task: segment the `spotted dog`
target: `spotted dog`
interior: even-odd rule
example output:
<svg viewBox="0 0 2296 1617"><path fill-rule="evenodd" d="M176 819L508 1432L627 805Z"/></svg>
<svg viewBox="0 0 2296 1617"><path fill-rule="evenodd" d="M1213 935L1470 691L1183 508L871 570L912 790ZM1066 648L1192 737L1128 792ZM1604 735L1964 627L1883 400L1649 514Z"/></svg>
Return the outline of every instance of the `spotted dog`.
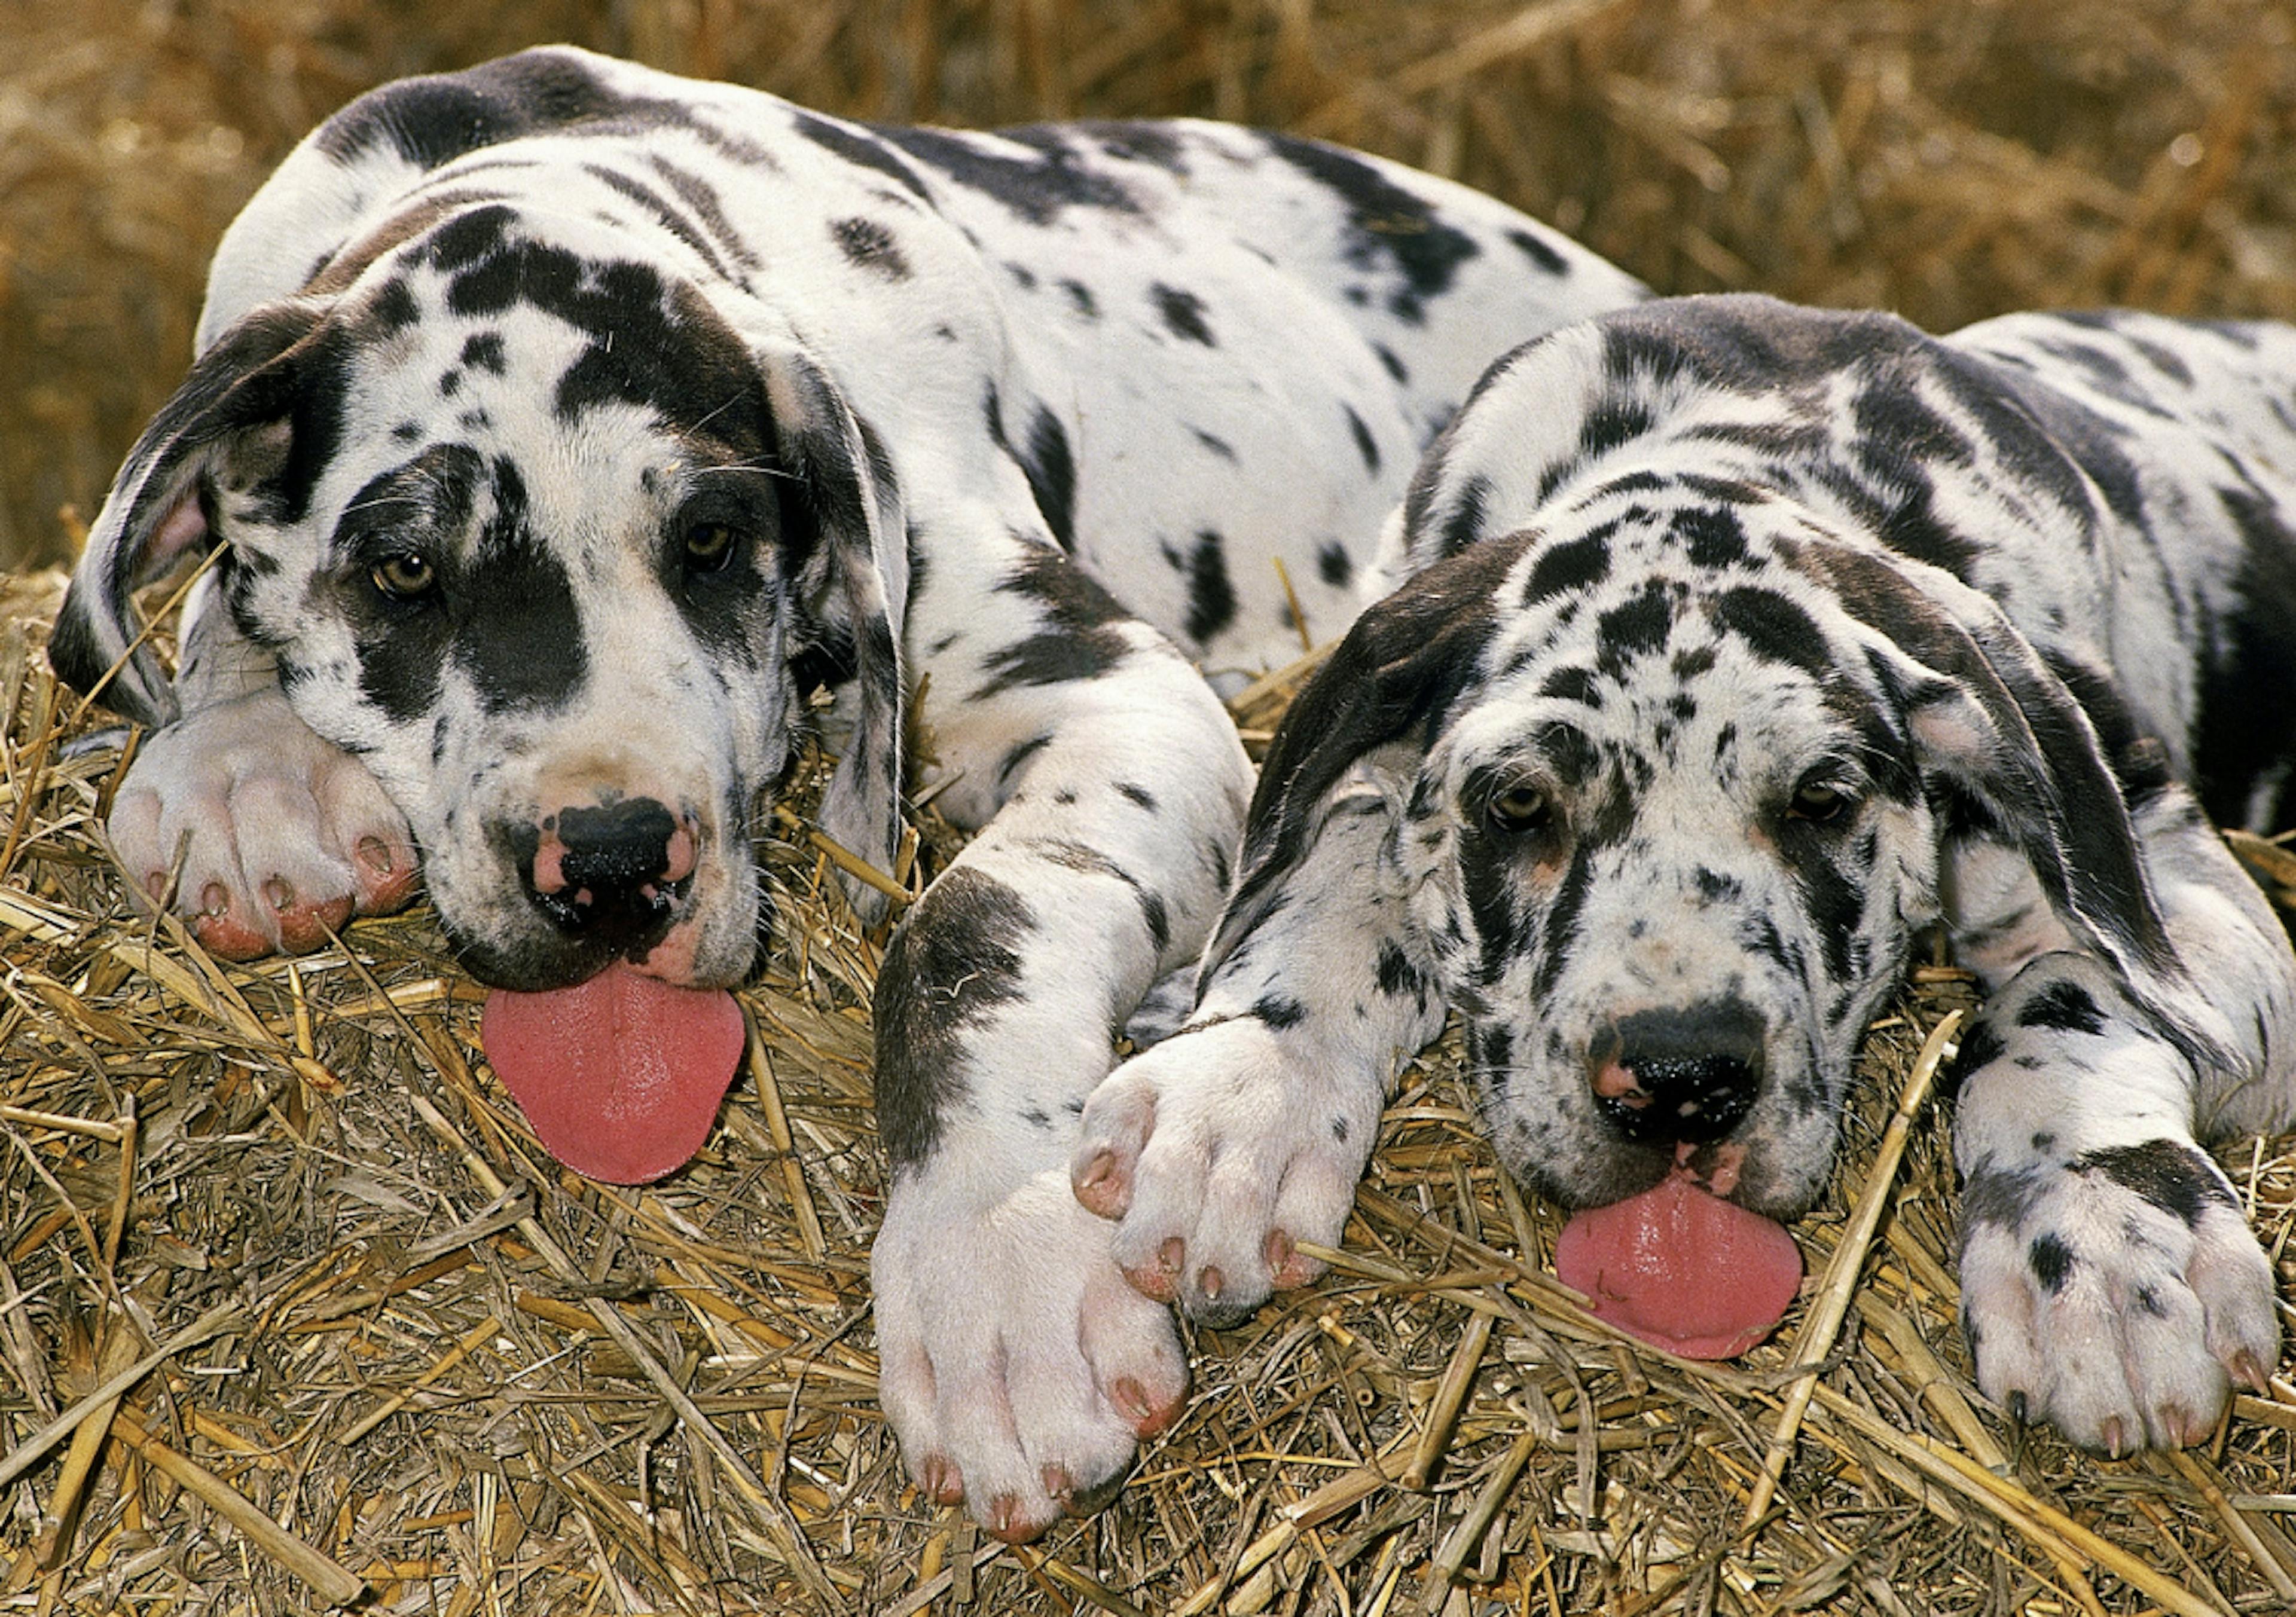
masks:
<svg viewBox="0 0 2296 1617"><path fill-rule="evenodd" d="M1459 1010L1482 1120L1509 1171L1571 1206L1611 1205L1680 1175L1767 1220L1808 1208L1836 1151L1854 1047L1924 929L1939 924L1988 995L1959 1048L1956 1155L1964 1180L1964 1318L1984 1391L2111 1453L2202 1439L2237 1382L2261 1390L2277 1355L2273 1273L2199 1139L2286 1124L2296 1099L2296 967L2286 935L2213 829L2290 825L2296 708L2296 330L2119 314L2008 316L1935 340L1897 320L1733 297L1649 303L1530 343L1495 364L1424 462L1389 534L1398 589L1361 617L1288 716L1262 769L1235 891L1204 957L1201 1001L1183 1032L1124 1065L1091 1098L1074 1168L1078 1196L1119 1222L1115 1254L1139 1287L1219 1322L1315 1271L1296 1244L1337 1238L1393 1067Z"/></svg>
<svg viewBox="0 0 2296 1617"><path fill-rule="evenodd" d="M377 90L312 134L238 217L215 258L194 366L119 472L52 640L56 667L152 731L117 796L110 830L123 865L226 955L308 947L353 914L404 902L420 874L459 959L515 1006L521 1047L574 1025L537 997L609 980L653 1047L676 1039L683 991L736 984L753 968L770 911L753 854L797 745L818 709L838 757L820 823L844 849L890 870L900 833L906 722L929 737L940 806L979 835L906 914L876 992L878 1116L893 1176L874 1264L883 1401L917 1477L1013 1538L1095 1501L1178 1402L1185 1374L1169 1313L1131 1291L1066 1180L1078 1117L1143 992L1199 952L1229 880L1252 776L1204 669L1233 678L1286 659L1352 616L1371 539L1422 450L1493 352L1643 290L1546 228L1458 187L1323 144L1199 122L1046 125L991 135L865 126L561 48ZM720 1091L588 1102L554 1070L558 1128L609 1154L676 1107L705 1131ZM135 631L129 594L183 557L210 552L172 680ZM694 1148L688 1139L631 1173L667 1172Z"/></svg>

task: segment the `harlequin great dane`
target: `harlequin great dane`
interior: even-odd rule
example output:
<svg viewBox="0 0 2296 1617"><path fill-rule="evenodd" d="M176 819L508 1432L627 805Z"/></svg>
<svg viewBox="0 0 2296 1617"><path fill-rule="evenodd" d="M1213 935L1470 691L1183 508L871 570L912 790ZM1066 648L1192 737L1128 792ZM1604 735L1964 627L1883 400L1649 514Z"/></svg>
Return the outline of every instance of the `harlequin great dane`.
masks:
<svg viewBox="0 0 2296 1617"><path fill-rule="evenodd" d="M1648 303L1530 343L1495 364L1424 462L1389 535L1400 588L1361 617L1278 731L1252 805L1237 889L1204 956L1201 1001L1183 1031L1123 1066L1088 1103L1074 1181L1087 1205L1120 1220L1115 1253L1137 1286L1218 1322L1313 1273L1294 1243L1336 1240L1394 1065L1460 1011L1482 1118L1507 1169L1588 1214L1582 1281L1664 1342L1691 1303L1636 1295L1638 1237L1680 1247L1649 1261L1689 1283L1813 1201L1837 1147L1854 1047L1924 928L1939 923L1988 995L1960 1045L1955 1148L1964 1180L1963 1318L1987 1394L2112 1453L2203 1438L2235 1382L2262 1390L2277 1355L2273 1272L2199 1138L2286 1124L2296 1099L2296 962L2283 928L2213 829L2289 825L2296 712L2296 329L2116 315L2005 317L1934 341L1896 319L1731 297Z"/></svg>
<svg viewBox="0 0 2296 1617"><path fill-rule="evenodd" d="M1227 884L1252 777L1205 669L1235 676L1282 661L1352 616L1371 539L1423 448L1492 354L1559 323L1642 297L1635 282L1533 222L1461 188L1322 144L1198 122L1044 126L993 135L850 124L758 95L554 48L376 91L317 129L246 208L216 255L192 374L134 447L97 521L52 643L57 669L153 731L118 795L110 832L124 866L226 955L310 946L351 914L403 902L420 872L457 955L488 984L488 1051L552 1150L598 1175L639 1180L678 1167L706 1135L742 1035L725 988L752 970L769 911L753 853L820 693L839 759L819 818L835 843L888 870L899 837L905 710L917 698L946 812L980 834L910 910L887 951L876 998L878 1115L893 1175L874 1264L883 1401L918 1478L1014 1538L1095 1499L1178 1403L1185 1374L1168 1311L1130 1290L1066 1180L1078 1117L1143 992L1198 953ZM135 632L129 592L189 553L208 553L173 682Z"/></svg>

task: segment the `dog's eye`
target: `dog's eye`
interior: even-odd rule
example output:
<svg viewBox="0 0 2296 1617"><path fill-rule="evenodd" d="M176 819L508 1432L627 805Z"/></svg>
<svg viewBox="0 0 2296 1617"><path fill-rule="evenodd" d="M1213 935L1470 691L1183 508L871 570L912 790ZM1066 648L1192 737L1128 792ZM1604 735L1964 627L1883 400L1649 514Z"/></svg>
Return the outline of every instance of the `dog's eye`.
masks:
<svg viewBox="0 0 2296 1617"><path fill-rule="evenodd" d="M735 533L726 523L696 522L686 529L685 539L685 558L689 571L712 573L722 569L731 560L735 546Z"/></svg>
<svg viewBox="0 0 2296 1617"><path fill-rule="evenodd" d="M1825 824L1838 820L1850 806L1850 796L1837 788L1808 780L1797 788L1788 806L1789 818L1813 824Z"/></svg>
<svg viewBox="0 0 2296 1617"><path fill-rule="evenodd" d="M402 600L414 600L428 595L437 587L437 571L427 558L410 552L390 555L372 565L369 576L376 588L387 596Z"/></svg>
<svg viewBox="0 0 2296 1617"><path fill-rule="evenodd" d="M1486 807L1486 818L1495 829L1511 836L1545 829L1551 818L1551 808L1546 794L1531 785L1516 785L1493 796Z"/></svg>

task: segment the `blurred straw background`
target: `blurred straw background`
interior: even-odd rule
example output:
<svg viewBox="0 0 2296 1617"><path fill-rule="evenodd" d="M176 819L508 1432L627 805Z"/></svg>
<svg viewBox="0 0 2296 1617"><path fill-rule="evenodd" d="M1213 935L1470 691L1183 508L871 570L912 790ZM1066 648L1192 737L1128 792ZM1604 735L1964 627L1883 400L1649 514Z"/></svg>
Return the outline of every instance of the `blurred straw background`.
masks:
<svg viewBox="0 0 2296 1617"><path fill-rule="evenodd" d="M1332 1278L1234 1331L1194 1336L1196 1398L1110 1513L1007 1550L907 1490L875 1410L865 1259L883 1188L868 1111L866 995L882 939L857 935L800 842L775 852L791 924L769 974L744 1000L759 1037L704 1159L664 1187L613 1191L553 1170L476 1055L475 1002L426 912L367 924L301 964L226 968L127 910L95 837L117 752L62 747L101 723L52 684L37 650L62 561L132 435L181 375L208 252L229 216L300 133L368 85L560 37L870 118L988 124L1053 116L1197 113L1278 126L1369 147L1484 186L1557 223L1668 291L1753 287L1817 302L1889 305L1938 330L2012 307L2112 301L2207 314L2296 314L2296 12L2247 1L1805 0L516 0L451 11L393 0L16 3L0 9L0 1610L46 1613L2289 1613L2296 1603L2296 1384L2243 1399L2218 1442L2189 1455L2107 1463L2013 1426L1976 1394L1954 1322L1953 1179L1926 1081L1967 984L1928 968L1869 1042L1866 1090L1835 1189L1799 1232L1815 1279L1779 1342L1728 1368L1685 1366L1621 1345L1542 1276L1558 1220L1495 1172L1447 1047L1408 1073ZM2224 1157L2288 1283L2296 1140L2245 1141ZM2296 897L2296 858L2245 848L2284 901ZM1237 715L1263 735L1291 688L1277 679ZM917 880L952 844L927 815Z"/></svg>

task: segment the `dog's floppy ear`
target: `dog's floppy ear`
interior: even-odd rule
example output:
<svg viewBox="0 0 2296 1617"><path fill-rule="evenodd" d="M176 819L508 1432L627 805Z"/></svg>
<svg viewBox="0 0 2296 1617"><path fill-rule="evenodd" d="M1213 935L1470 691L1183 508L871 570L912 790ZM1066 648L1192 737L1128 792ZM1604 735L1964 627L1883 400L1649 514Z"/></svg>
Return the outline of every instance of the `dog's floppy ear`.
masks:
<svg viewBox="0 0 2296 1617"><path fill-rule="evenodd" d="M2021 853L2056 914L2083 943L2112 964L2135 993L2195 1058L2212 1056L2213 1043L2191 1009L2197 994L2162 919L2145 868L2122 784L2098 725L2126 727L2115 707L2095 715L1990 598L1938 569L1883 554L1820 541L1794 547L1790 559L1822 578L1850 614L1881 636L1885 649L1874 660L1906 723L1923 774L1940 780ZM2114 738L2143 772L2143 751Z"/></svg>
<svg viewBox="0 0 2296 1617"><path fill-rule="evenodd" d="M811 543L798 557L791 585L809 620L840 647L849 644L858 702L851 731L824 796L819 815L823 830L839 844L890 875L899 846L906 687L899 641L907 578L905 521L891 465L826 375L810 358L793 347L775 347L761 355L776 451L812 523ZM879 890L847 878L845 888L858 914L871 923L883 915L888 899Z"/></svg>
<svg viewBox="0 0 2296 1617"><path fill-rule="evenodd" d="M49 642L52 666L65 682L136 722L156 727L176 716L176 702L157 657L140 640L131 595L210 541L206 505L208 475L236 436L289 416L293 404L293 353L325 317L328 302L296 298L258 309L242 319L195 361L187 378L154 417L128 453L92 527Z"/></svg>
<svg viewBox="0 0 2296 1617"><path fill-rule="evenodd" d="M1208 977L1266 913L1283 877L1306 855L1324 799L1355 762L1377 747L1406 739L1416 728L1426 743L1476 669L1502 616L1499 586L1536 537L1526 530L1478 543L1420 572L1367 610L1292 702L1270 744L1250 809L1238 880L1202 960L1201 974Z"/></svg>

